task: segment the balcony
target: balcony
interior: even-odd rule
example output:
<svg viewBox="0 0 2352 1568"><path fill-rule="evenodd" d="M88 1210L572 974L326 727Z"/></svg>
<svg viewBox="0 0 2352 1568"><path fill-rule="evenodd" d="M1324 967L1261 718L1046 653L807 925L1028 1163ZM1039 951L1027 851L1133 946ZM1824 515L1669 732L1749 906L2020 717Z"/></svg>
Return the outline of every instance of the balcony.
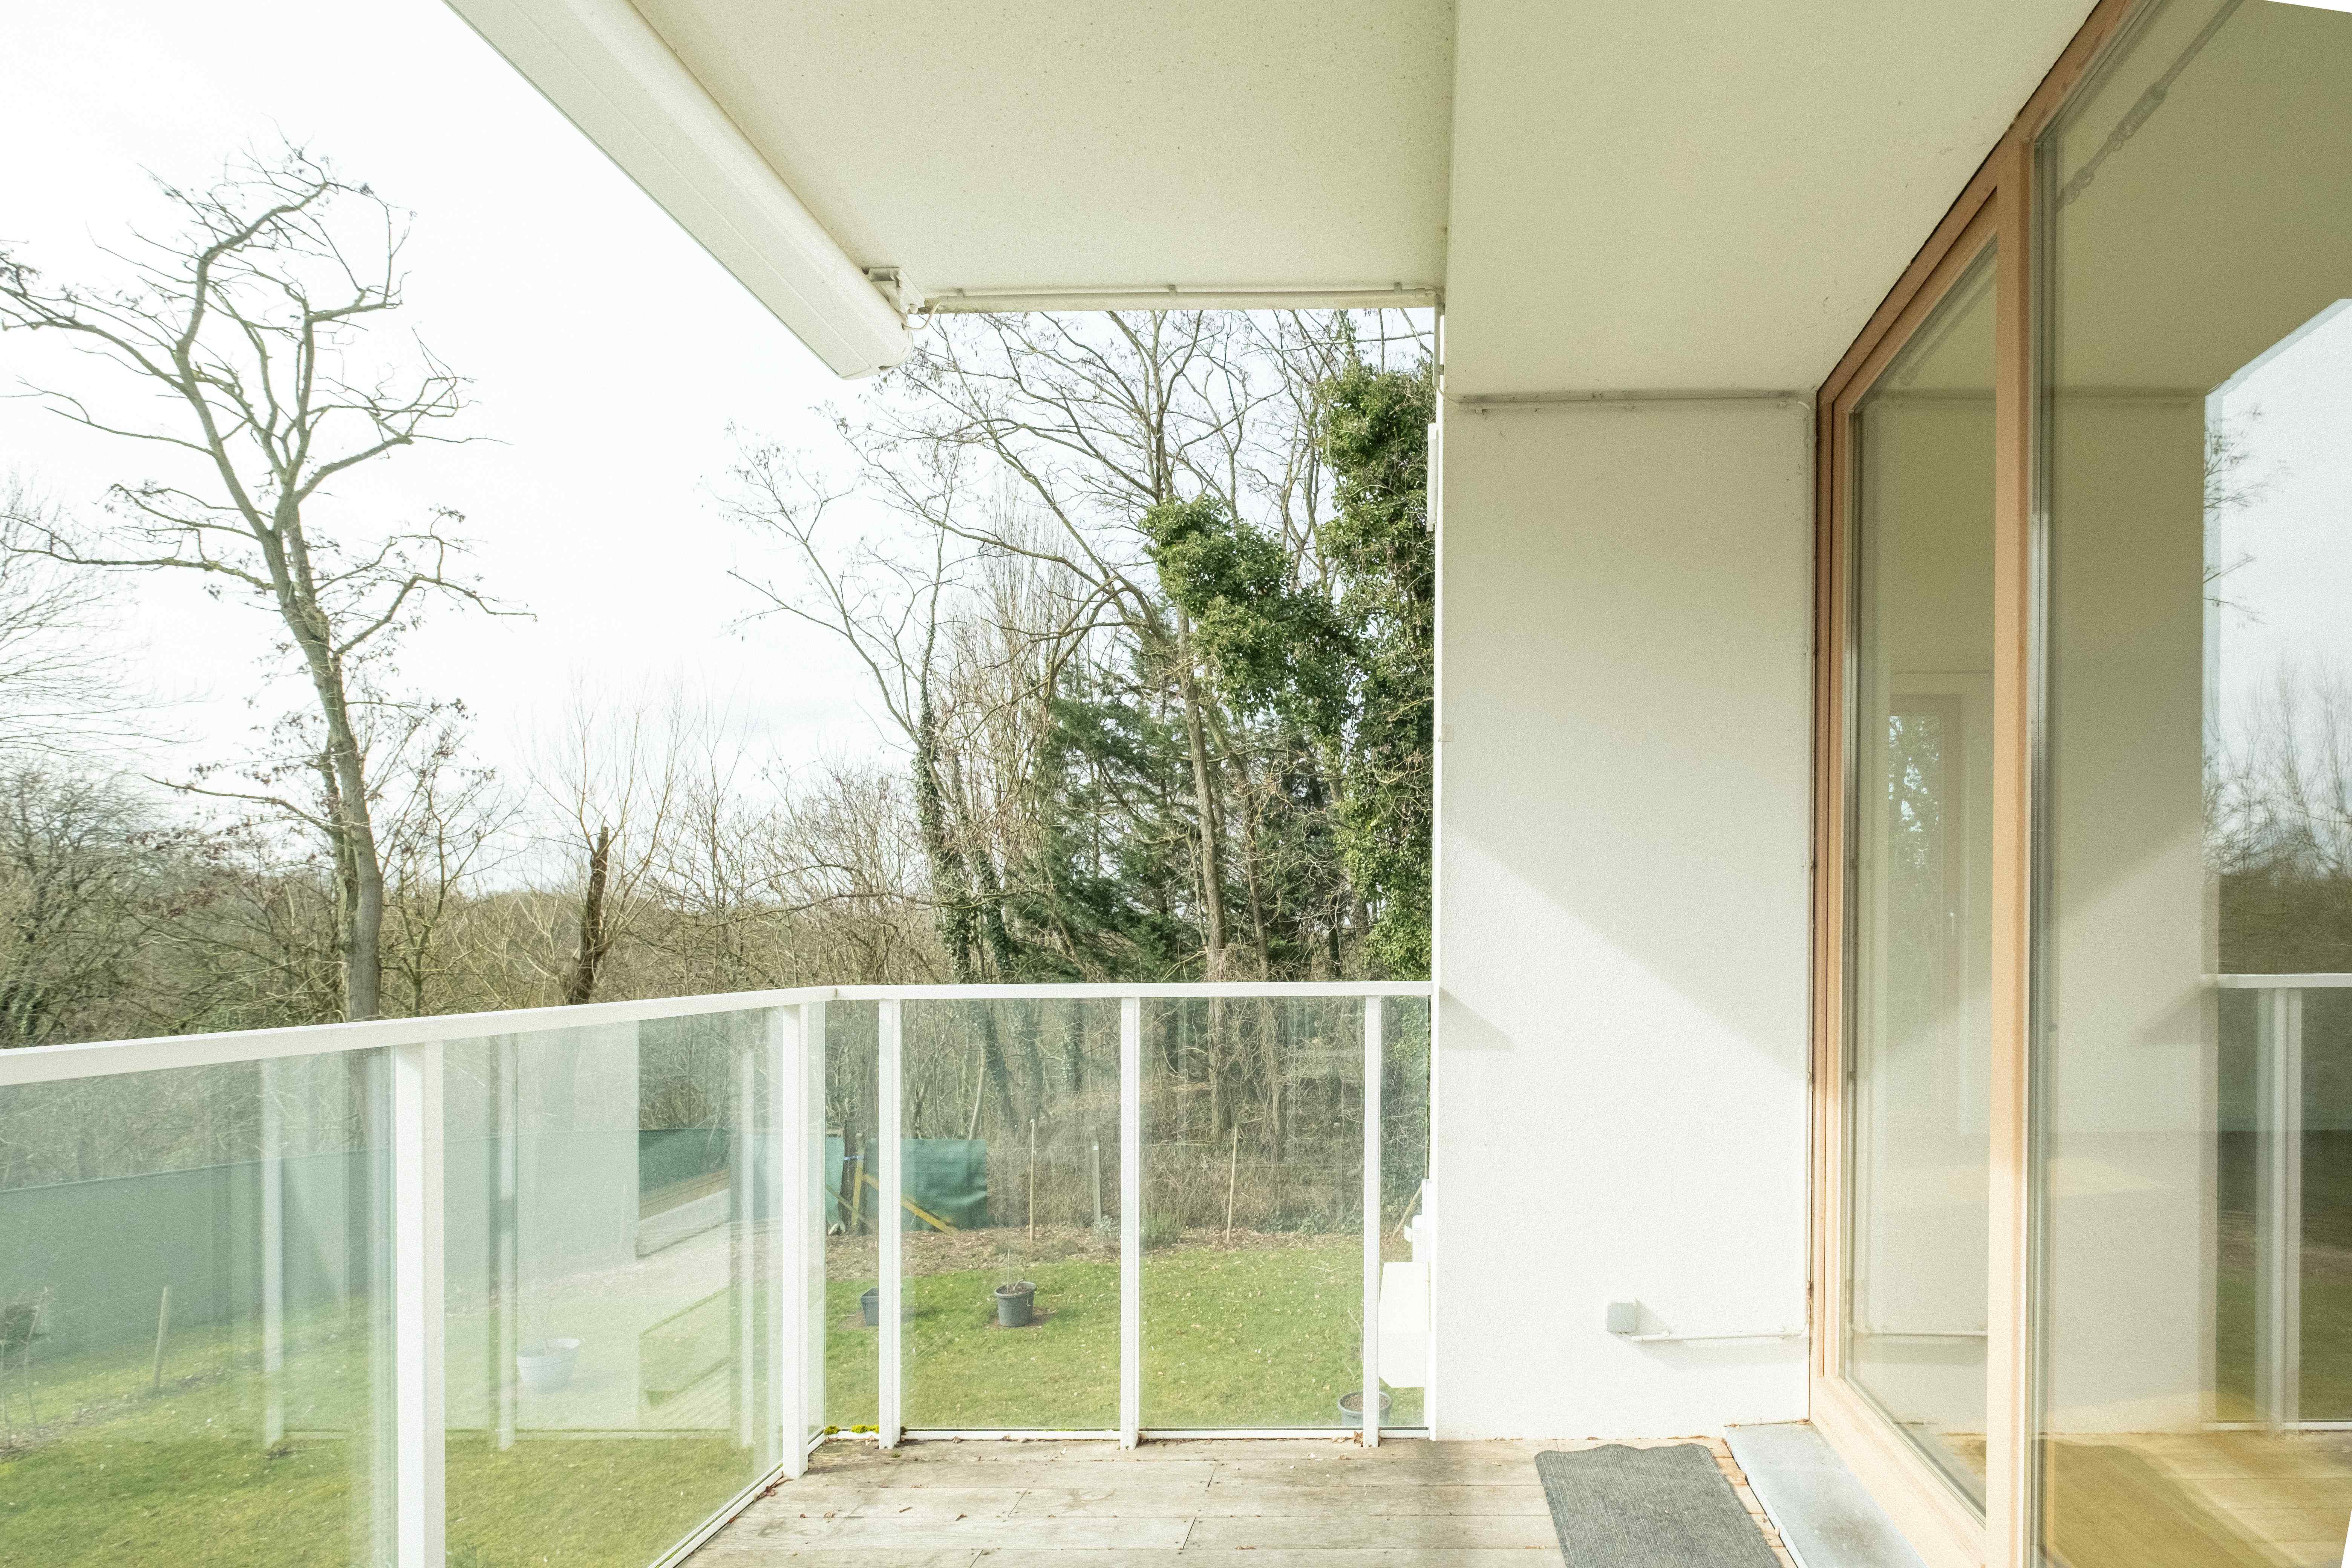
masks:
<svg viewBox="0 0 2352 1568"><path fill-rule="evenodd" d="M11 1457L7 1528L20 1560L499 1564L544 1561L630 1568L677 1560L835 1437L868 1457L923 1436L1087 1438L1106 1457L1159 1436L1319 1438L1304 1462L1427 1432L1430 1048L1426 984L831 988L16 1050L0 1057L0 1436ZM835 1500L860 1461L828 1457L810 1495Z"/></svg>

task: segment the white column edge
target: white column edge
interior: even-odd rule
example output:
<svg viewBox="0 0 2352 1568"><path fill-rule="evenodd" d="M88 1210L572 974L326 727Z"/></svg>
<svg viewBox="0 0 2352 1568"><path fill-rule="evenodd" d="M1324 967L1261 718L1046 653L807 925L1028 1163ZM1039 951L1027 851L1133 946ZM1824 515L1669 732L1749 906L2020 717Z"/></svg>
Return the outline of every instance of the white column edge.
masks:
<svg viewBox="0 0 2352 1568"><path fill-rule="evenodd" d="M901 1230L899 1221L902 1200L902 1003L889 998L879 1003L880 1164L877 1239L879 1308L878 1444L885 1449L898 1447L903 1431Z"/></svg>
<svg viewBox="0 0 2352 1568"><path fill-rule="evenodd" d="M1119 1091L1120 1131L1119 1154L1120 1231L1119 1316L1119 1446L1127 1450L1138 1447L1140 1439L1141 1322L1141 1230L1142 1226L1140 1000L1130 995L1120 1001Z"/></svg>
<svg viewBox="0 0 2352 1568"><path fill-rule="evenodd" d="M1361 1321L1362 1444L1369 1448L1380 1444L1379 1320L1382 1227L1381 1208L1384 1030L1383 1000L1371 996L1363 1002L1364 1077L1362 1100L1364 1122L1362 1317Z"/></svg>
<svg viewBox="0 0 2352 1568"><path fill-rule="evenodd" d="M391 1052L395 1549L398 1568L446 1568L445 1436L444 1153L443 1046L432 1042L400 1046Z"/></svg>

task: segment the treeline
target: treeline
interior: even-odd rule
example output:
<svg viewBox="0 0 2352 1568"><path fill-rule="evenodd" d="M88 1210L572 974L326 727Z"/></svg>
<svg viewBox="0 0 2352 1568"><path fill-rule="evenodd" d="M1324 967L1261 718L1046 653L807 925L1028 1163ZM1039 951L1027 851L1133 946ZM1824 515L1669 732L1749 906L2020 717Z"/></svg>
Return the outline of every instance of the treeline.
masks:
<svg viewBox="0 0 2352 1568"><path fill-rule="evenodd" d="M464 434L468 384L396 328L404 215L300 148L239 161L208 191L167 190L184 226L124 251L126 275L89 287L50 284L22 258L0 251L0 331L89 350L47 391L60 415L121 440L125 477L90 508L7 498L0 575L0 1038L12 1045L835 982L1254 979L1423 975L1427 968L1434 557L1424 478L1435 381L1424 324L1395 314L1151 313L935 319L919 329L917 353L814 442L739 432L740 461L711 488L764 550L714 601L812 623L841 640L894 747L873 760L789 766L691 696L580 697L503 775L474 760L463 693L414 690L399 655L447 615L507 613L530 590L470 575L456 507L385 533L336 503L337 477ZM301 693L251 750L182 776L152 778L123 742L159 721L123 695L104 613L112 584L194 572L225 605L268 616L278 649L256 686Z"/></svg>

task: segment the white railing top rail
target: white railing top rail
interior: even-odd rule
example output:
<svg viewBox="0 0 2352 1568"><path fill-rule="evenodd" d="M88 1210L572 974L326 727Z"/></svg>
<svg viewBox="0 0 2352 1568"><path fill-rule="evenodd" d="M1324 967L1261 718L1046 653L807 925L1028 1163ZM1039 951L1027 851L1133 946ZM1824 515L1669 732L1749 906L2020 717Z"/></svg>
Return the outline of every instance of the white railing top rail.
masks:
<svg viewBox="0 0 2352 1568"><path fill-rule="evenodd" d="M2352 973L2231 973L2213 976L2214 984L2224 989L2273 990L2277 989L2329 989L2352 988Z"/></svg>
<svg viewBox="0 0 2352 1568"><path fill-rule="evenodd" d="M831 1000L1020 1000L1075 998L1120 999L1253 998L1297 998L1428 997L1434 989L1430 982L1290 982L1261 981L1211 983L1078 983L1058 984L874 985L833 987L827 994Z"/></svg>
<svg viewBox="0 0 2352 1568"><path fill-rule="evenodd" d="M750 1011L831 1000L964 1001L1150 998L1430 997L1433 988L1429 982L1244 982L1223 983L817 986L425 1016L0 1049L0 1087L420 1044L509 1036L661 1019Z"/></svg>

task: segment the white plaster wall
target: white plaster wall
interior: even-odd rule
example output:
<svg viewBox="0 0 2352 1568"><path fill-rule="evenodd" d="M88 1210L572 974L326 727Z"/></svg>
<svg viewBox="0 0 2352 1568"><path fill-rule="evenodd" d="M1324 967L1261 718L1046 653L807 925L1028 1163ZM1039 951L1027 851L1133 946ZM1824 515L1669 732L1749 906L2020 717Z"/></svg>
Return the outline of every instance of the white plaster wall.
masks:
<svg viewBox="0 0 2352 1568"><path fill-rule="evenodd" d="M1442 762L1435 1416L1442 1437L1675 1435L1806 1414L1802 1342L1639 1346L1606 1332L1607 1302L1640 1299L1647 1329L1701 1333L1792 1329L1805 1320L1808 1141L1810 411L1794 402L1723 401L1446 409L1443 464Z"/></svg>

